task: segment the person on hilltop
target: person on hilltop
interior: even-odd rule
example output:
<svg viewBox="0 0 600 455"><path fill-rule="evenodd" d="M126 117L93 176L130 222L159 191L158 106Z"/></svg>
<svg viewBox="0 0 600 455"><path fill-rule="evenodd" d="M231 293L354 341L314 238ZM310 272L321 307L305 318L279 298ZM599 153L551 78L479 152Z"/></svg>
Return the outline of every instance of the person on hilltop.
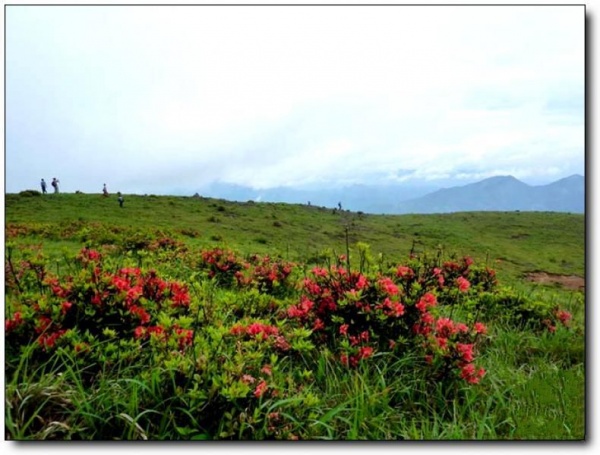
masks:
<svg viewBox="0 0 600 455"><path fill-rule="evenodd" d="M106 183L104 183L103 186L103 195L104 197L108 197L109 194L108 193Z"/></svg>
<svg viewBox="0 0 600 455"><path fill-rule="evenodd" d="M118 192L118 198L119 206L122 208L123 207L124 199L121 193L122 192Z"/></svg>
<svg viewBox="0 0 600 455"><path fill-rule="evenodd" d="M46 185L46 183L44 179L42 177L41 182L41 186L42 192L43 194L47 194Z"/></svg>
<svg viewBox="0 0 600 455"><path fill-rule="evenodd" d="M54 189L54 193L57 194L59 193L59 180L54 177L51 183Z"/></svg>

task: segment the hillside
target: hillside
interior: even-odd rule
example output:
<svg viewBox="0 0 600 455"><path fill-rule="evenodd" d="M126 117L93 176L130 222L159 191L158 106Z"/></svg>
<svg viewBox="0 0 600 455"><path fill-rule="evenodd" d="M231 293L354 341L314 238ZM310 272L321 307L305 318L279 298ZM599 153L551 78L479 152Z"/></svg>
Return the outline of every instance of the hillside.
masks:
<svg viewBox="0 0 600 455"><path fill-rule="evenodd" d="M585 178L580 175L574 175L546 185L531 186L511 176L499 176L461 186L450 186L445 189L426 181L413 183L357 184L340 187L298 188L279 187L259 190L237 185L222 183L214 183L200 192L201 195L243 202L251 200L257 202L282 202L296 204L308 204L329 207L336 207L340 201L344 209L375 214L442 213L466 211L547 211L583 213L585 204Z"/></svg>
<svg viewBox="0 0 600 455"><path fill-rule="evenodd" d="M583 213L585 208L585 178L579 175L574 175L547 185L533 186L528 185L511 176L497 176L472 184L443 189L412 200L401 202L396 206L396 211L400 213L444 213L466 211L545 211Z"/></svg>
<svg viewBox="0 0 600 455"><path fill-rule="evenodd" d="M357 260L355 245L359 241L368 244L373 255L383 254L383 261L405 258L413 248L434 254L439 246L447 254L470 255L479 261L487 261L508 279L520 277L527 271L540 270L553 273L584 275L584 246L585 228L584 215L562 213L480 212L425 215L370 215L303 205L246 202L242 203L206 198L125 195L125 207L120 209L116 197L104 198L98 194L66 194L31 197L8 194L5 199L5 221L9 232L20 225L28 235L15 237L20 242L44 241L54 245L57 252L63 247L76 248L87 239L110 242L116 238L112 231L128 232L132 237L159 231L195 247L207 247L217 244L226 245L245 253L266 253L294 260L314 260L327 248L339 255L345 253L345 232L347 227L352 259Z"/></svg>

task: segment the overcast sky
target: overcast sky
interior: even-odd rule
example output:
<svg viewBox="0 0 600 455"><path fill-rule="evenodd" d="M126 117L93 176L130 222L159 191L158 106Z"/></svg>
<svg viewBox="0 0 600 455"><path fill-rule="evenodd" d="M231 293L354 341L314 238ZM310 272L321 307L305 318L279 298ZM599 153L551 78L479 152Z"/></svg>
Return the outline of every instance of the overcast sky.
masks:
<svg viewBox="0 0 600 455"><path fill-rule="evenodd" d="M260 188L359 183L456 181L458 185L492 176L510 174L530 184L546 183L584 171L584 6L554 6L218 7L200 6L6 6L6 115L5 184L7 193L38 187L40 178L59 177L63 191L100 192L104 182L112 190L128 193L191 194L216 181Z"/></svg>

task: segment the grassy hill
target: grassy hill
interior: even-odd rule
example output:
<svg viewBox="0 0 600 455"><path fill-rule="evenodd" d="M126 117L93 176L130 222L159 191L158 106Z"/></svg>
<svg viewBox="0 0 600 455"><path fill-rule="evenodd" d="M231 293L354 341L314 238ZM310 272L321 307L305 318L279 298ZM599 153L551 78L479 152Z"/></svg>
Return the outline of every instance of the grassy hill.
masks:
<svg viewBox="0 0 600 455"><path fill-rule="evenodd" d="M477 262L486 262L498 271L499 278L511 281L522 277L525 272L538 270L552 273L583 276L585 267L585 216L578 214L543 212L475 212L423 215L372 215L312 206L277 203L240 203L216 199L185 197L125 195L125 205L120 209L115 196L105 198L98 194L62 194L39 197L8 194L5 200L5 222L8 227L21 224L29 225L30 238L57 245L79 247L78 239L86 239L103 230L156 233L161 232L194 247L205 247L221 244L244 253L278 254L287 259L309 261L327 249L337 254L346 253L346 231L352 259L357 241L368 244L373 255L382 254L384 261L395 261L405 258L412 249L434 253L441 248L445 256L455 255L471 255ZM69 233L61 238L60 232L66 229Z"/></svg>
<svg viewBox="0 0 600 455"><path fill-rule="evenodd" d="M233 202L203 198L126 195L123 209L114 196L67 194L41 196L30 193L5 195L5 257L6 439L165 440L243 439L370 440L583 440L585 436L585 293L523 282L525 273L534 270L583 277L585 269L585 216L560 213L490 212L433 215L368 215L302 205ZM338 258L337 264L325 268L326 260L350 252L351 268ZM429 261L436 254L455 261ZM238 252L232 253L214 247L223 245ZM372 263L358 265L369 254Z"/></svg>

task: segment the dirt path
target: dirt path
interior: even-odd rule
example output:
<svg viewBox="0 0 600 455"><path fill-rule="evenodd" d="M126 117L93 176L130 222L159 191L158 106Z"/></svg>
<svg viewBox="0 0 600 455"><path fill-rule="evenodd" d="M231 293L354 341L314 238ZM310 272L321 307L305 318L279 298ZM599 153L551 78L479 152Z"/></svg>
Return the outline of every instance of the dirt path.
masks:
<svg viewBox="0 0 600 455"><path fill-rule="evenodd" d="M566 275L554 274L543 272L530 272L526 274L526 278L528 281L545 284L548 283L552 284L554 283L558 283L564 287L570 289L585 291L585 279L575 275Z"/></svg>

